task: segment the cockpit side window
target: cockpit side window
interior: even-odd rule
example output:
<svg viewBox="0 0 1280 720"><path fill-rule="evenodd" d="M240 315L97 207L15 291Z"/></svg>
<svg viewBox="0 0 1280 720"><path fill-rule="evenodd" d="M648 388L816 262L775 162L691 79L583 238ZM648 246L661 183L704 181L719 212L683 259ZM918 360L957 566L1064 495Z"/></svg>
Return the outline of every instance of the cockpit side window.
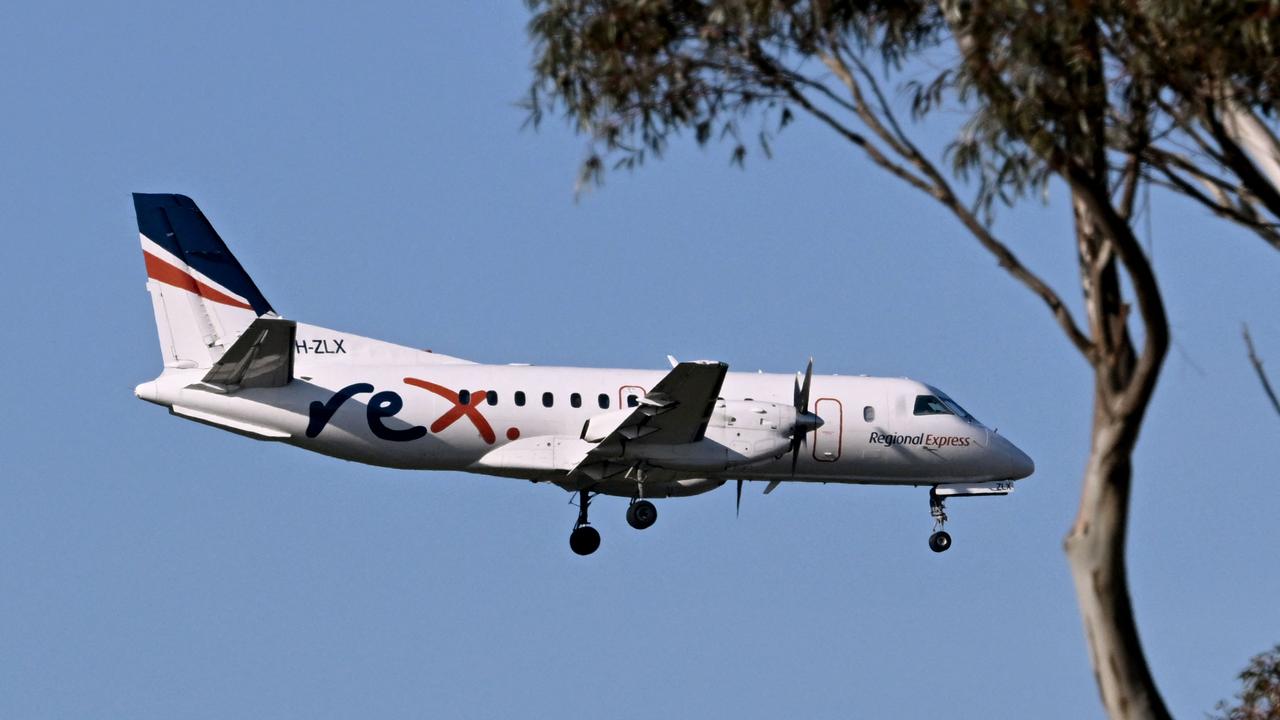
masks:
<svg viewBox="0 0 1280 720"><path fill-rule="evenodd" d="M914 409L914 416L927 415L954 414L952 410L937 397L932 395L921 395L916 398Z"/></svg>

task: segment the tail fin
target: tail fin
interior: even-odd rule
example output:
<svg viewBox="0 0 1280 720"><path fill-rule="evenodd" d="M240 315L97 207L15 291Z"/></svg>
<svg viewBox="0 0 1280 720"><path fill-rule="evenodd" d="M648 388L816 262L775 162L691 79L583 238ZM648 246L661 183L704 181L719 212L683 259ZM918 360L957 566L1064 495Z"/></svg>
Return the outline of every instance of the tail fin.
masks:
<svg viewBox="0 0 1280 720"><path fill-rule="evenodd" d="M189 197L173 194L135 194L133 197L160 345L166 368L210 368L258 316L275 316L273 309L194 202Z"/></svg>

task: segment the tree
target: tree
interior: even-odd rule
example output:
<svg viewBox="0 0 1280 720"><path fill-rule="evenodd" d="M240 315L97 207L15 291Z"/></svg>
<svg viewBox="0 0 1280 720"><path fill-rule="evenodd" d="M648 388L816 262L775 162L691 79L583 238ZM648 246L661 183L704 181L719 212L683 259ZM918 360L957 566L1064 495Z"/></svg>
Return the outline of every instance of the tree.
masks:
<svg viewBox="0 0 1280 720"><path fill-rule="evenodd" d="M944 206L1010 275L1044 301L1057 325L1094 372L1093 419L1079 512L1064 542L1103 706L1115 718L1169 717L1142 651L1128 591L1124 554L1133 452L1169 346L1168 322L1159 283L1134 231L1136 197L1152 183L1181 193L1279 247L1276 220L1280 218L1280 147L1267 123L1276 105L1280 30L1269 6L1215 1L1188 9L1175 2L1028 3L1009 1L759 0L529 0L535 61L527 108L535 126L550 112L562 112L591 140L579 182L600 182L608 158L615 168L632 168L661 154L671 139L688 132L700 145L719 138L733 143L731 160L742 164L751 143L768 155L773 134L801 115L827 127L863 157ZM1044 193L1050 181L1060 181L1070 193L1084 315L1079 320L1053 288L1021 262L993 228L995 210ZM959 108L968 119L942 159L929 157L914 141L886 89L908 66L942 68L927 82L897 81L910 97L909 114L916 120L942 107ZM962 199L952 181L972 184L974 196Z"/></svg>
<svg viewBox="0 0 1280 720"><path fill-rule="evenodd" d="M1216 708L1220 714L1215 716L1215 720L1280 720L1280 644L1273 648L1252 658L1248 666L1238 676L1244 686L1236 697L1238 703L1234 706L1225 701L1219 702Z"/></svg>

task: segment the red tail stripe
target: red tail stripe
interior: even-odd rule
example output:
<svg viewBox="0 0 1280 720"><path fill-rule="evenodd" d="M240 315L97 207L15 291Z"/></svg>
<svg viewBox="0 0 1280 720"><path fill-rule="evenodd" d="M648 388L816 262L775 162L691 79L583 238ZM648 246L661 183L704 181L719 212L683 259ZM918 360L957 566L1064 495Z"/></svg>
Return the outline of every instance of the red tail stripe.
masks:
<svg viewBox="0 0 1280 720"><path fill-rule="evenodd" d="M251 306L235 298L229 296L197 280L183 270L164 261L148 252L144 251L144 258L148 277L157 281L163 283L186 290L208 300L235 307L252 310Z"/></svg>

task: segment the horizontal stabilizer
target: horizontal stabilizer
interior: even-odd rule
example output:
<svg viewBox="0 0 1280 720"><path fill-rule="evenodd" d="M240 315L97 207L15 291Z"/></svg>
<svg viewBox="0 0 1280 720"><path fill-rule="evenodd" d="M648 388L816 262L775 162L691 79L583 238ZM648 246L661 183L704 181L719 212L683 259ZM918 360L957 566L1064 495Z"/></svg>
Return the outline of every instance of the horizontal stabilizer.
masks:
<svg viewBox="0 0 1280 720"><path fill-rule="evenodd" d="M293 377L296 325L294 321L275 318L260 317L253 321L250 325L203 378L203 383L230 391L240 388L253 388L280 387L289 383Z"/></svg>
<svg viewBox="0 0 1280 720"><path fill-rule="evenodd" d="M173 405L170 410L172 414L253 438L261 440L282 440L290 437L289 433L278 429L256 424L239 419L219 415L209 412L177 405Z"/></svg>

